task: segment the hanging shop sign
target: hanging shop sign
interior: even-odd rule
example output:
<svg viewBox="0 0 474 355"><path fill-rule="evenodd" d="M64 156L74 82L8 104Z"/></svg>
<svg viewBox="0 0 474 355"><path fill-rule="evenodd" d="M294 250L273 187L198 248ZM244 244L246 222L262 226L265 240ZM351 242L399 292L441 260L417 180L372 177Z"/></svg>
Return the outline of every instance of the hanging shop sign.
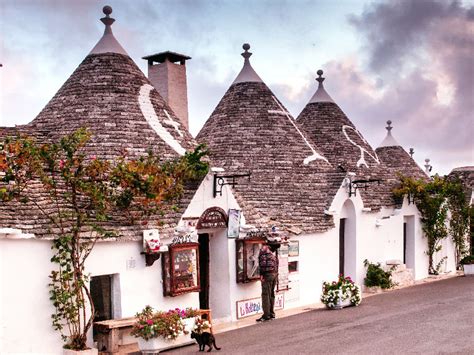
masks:
<svg viewBox="0 0 474 355"><path fill-rule="evenodd" d="M261 298L253 298L251 299L242 300L236 302L237 312L237 319L239 319L262 313L263 311ZM275 310L284 308L284 293L276 293L275 298L274 308Z"/></svg>
<svg viewBox="0 0 474 355"><path fill-rule="evenodd" d="M239 237L240 229L240 225L241 211L236 209L229 209L228 220L228 238L235 238Z"/></svg>
<svg viewBox="0 0 474 355"><path fill-rule="evenodd" d="M206 210L200 217L196 227L198 229L226 228L227 227L228 218L226 212L222 208L216 207L211 207Z"/></svg>
<svg viewBox="0 0 474 355"><path fill-rule="evenodd" d="M160 251L161 244L159 232L157 229L151 229L149 230L144 230L143 233L143 249L145 253L149 253L149 254L161 252Z"/></svg>
<svg viewBox="0 0 474 355"><path fill-rule="evenodd" d="M190 243L194 243L198 241L198 235L195 233L189 233L185 235L181 235L175 236L172 240L171 245L181 244Z"/></svg>

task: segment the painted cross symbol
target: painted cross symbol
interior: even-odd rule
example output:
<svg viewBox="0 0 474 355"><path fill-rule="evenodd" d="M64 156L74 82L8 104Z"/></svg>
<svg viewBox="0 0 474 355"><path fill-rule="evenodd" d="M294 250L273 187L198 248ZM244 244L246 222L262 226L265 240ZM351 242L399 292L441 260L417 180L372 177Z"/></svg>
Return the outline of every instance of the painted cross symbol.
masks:
<svg viewBox="0 0 474 355"><path fill-rule="evenodd" d="M281 114L286 116L290 122L301 136L303 139L306 145L309 147L313 154L312 155L305 158L303 162L306 165L310 163L312 161L319 159L323 160L329 163L327 159L318 153L316 151L308 141L306 138L297 126L294 121L291 117L290 115L283 107L275 97L276 96L272 96L273 99L276 103L280 109L279 111L277 110L270 110L267 112L272 113L276 113Z"/></svg>

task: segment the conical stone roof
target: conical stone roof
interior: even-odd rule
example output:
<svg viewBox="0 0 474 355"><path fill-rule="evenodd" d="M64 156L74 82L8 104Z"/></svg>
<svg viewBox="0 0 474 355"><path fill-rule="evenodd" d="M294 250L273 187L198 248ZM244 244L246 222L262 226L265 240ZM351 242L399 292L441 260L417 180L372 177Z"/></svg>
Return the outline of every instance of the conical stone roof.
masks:
<svg viewBox="0 0 474 355"><path fill-rule="evenodd" d="M384 186L383 180L387 178L388 171L383 165L379 157L356 127L328 94L323 85L324 78L322 77L323 71L318 69L318 89L298 117L296 121L301 128L320 149L330 162L341 171L355 173L353 180L382 180L379 184L375 182L369 184L367 190L358 190L362 197L365 207L378 210L383 206L393 205L391 195Z"/></svg>
<svg viewBox="0 0 474 355"><path fill-rule="evenodd" d="M121 155L126 151L129 156L137 156L145 154L150 149L164 158L171 158L180 155L193 146L194 140L186 129L180 125L180 121L129 56L117 53L89 54L41 112L27 127L30 129L42 132L44 136L53 141L82 127L88 128L92 134L92 139L86 148L87 153L102 158L113 158Z"/></svg>
<svg viewBox="0 0 474 355"><path fill-rule="evenodd" d="M385 166L390 172L389 176L392 181L392 186L399 182L398 176L400 175L409 176L418 179L427 179L427 176L424 172L406 151L404 150L393 136L391 132L393 128L390 119L387 123L387 135L376 150L376 152Z"/></svg>
<svg viewBox="0 0 474 355"><path fill-rule="evenodd" d="M296 125L293 118L262 80L253 80L254 75L247 80L236 80L227 91L197 136L198 141L206 143L210 149L212 165L226 169L224 174L251 172L251 180L240 179L234 190L243 209L248 223L259 226L278 225L284 229L309 233L324 231L333 226L332 217L324 215L324 210L329 207L329 197L339 186L342 179L339 175L330 175L335 171L325 157L320 154ZM245 57L248 49L246 45L243 55L246 60L243 68L248 71L250 64Z"/></svg>
<svg viewBox="0 0 474 355"><path fill-rule="evenodd" d="M107 26L104 34L92 51L83 61L35 119L30 123L15 130L34 137L41 142L57 142L60 138L81 128L87 128L93 136L84 149L85 155L105 159L114 159L125 154L132 159L147 154L150 150L165 160L178 157L196 146L195 141L160 95L113 36L110 27L113 21L109 16L111 9L105 6L104 11L107 16L101 20ZM46 192L41 190L41 184L32 184L28 193L31 202L25 204L5 203L0 206L0 227L13 227L34 234L38 237L47 237L51 235L47 219L42 218L36 205L41 205L46 212L51 208L51 214L55 212ZM194 184L188 187L177 211L150 219L147 228L158 228L166 234L170 234L198 186ZM124 240L140 238L144 226L128 226L126 221L115 221L113 227L119 230ZM9 135L14 130L4 129L2 135Z"/></svg>

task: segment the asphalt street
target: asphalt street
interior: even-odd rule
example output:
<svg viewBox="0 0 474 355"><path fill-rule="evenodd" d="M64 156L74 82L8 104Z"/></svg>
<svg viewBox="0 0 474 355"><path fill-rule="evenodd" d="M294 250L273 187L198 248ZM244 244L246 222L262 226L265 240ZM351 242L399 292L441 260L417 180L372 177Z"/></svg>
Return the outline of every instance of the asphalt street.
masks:
<svg viewBox="0 0 474 355"><path fill-rule="evenodd" d="M443 280L391 291L363 299L361 305L340 310L316 309L303 313L215 335L217 344L223 350L211 352L222 354L404 354L467 354L474 355L474 277L456 277ZM199 353L197 344L168 351L165 353L194 354Z"/></svg>

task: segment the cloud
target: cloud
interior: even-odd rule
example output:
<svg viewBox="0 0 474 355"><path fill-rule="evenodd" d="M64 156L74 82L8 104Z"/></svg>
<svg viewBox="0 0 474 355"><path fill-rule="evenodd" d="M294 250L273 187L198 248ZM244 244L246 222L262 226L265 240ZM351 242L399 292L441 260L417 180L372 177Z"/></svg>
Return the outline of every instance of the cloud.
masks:
<svg viewBox="0 0 474 355"><path fill-rule="evenodd" d="M329 77L326 83L330 93L366 136L379 138L378 142L371 141L376 146L384 136L381 129L387 119L394 121L394 135L405 148L414 146L419 153L417 157L420 164L427 157L431 158L431 162L440 173L446 173L458 165L474 165L473 125L472 114L474 107L474 63L472 58L474 51L474 34L473 9L464 7L458 2L404 0L379 3L366 8L361 16L351 16L349 20L362 35L364 45L363 58L331 61L325 65Z"/></svg>

